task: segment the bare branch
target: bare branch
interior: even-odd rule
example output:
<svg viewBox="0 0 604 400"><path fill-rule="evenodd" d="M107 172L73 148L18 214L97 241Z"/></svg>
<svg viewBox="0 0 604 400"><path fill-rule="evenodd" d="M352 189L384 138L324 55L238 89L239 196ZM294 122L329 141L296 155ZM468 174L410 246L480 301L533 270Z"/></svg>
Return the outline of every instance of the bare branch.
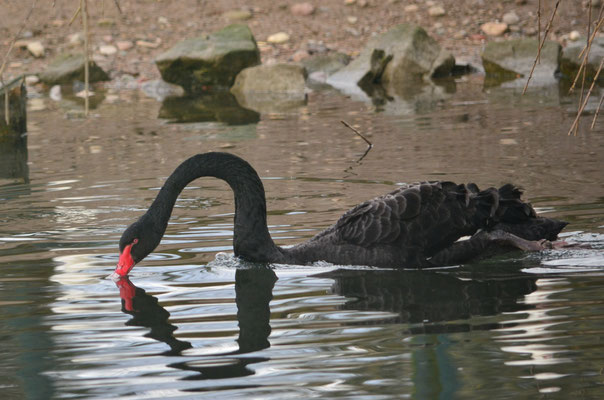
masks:
<svg viewBox="0 0 604 400"><path fill-rule="evenodd" d="M537 63L540 56L541 50L546 40L553 23L554 18L556 14L560 1L561 0L557 0L553 11L549 21L546 27L544 35L540 42L538 50L538 54L535 59L528 78L523 90L522 94L525 94Z"/></svg>

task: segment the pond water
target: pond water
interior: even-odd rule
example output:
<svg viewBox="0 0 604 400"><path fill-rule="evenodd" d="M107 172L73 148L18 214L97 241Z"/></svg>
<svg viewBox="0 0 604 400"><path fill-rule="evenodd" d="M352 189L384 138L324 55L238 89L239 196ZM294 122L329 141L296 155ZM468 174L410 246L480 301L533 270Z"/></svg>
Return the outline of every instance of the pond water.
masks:
<svg viewBox="0 0 604 400"><path fill-rule="evenodd" d="M469 76L436 95L365 103L330 90L313 91L306 105L283 113L261 114L233 106L228 98L160 103L137 92L122 91L97 104L88 120L69 117L73 104L41 98L28 115L27 151L3 160L0 182L0 340L0 388L3 399L96 398L339 398L384 399L390 398L595 399L604 397L604 119L589 129L593 113L582 118L577 136L567 136L579 100L558 87L532 90L522 98L517 88L483 88L481 77ZM133 269L129 280L116 283L106 278L116 266L118 241L124 228L146 209L169 174L185 157L212 150L230 151L245 158L257 169L266 187L271 235L283 246L309 238L359 202L387 192L400 183L444 179L487 186L513 182L525 188L525 196L542 214L570 221L563 239L591 247L551 251L535 254L517 252L462 266L421 271L354 268L324 264L308 266L274 265L271 269L242 264L231 256L233 197L226 183L208 178L195 181L181 194L163 242L153 254ZM369 137L375 147L362 158L366 144L339 121L347 121Z"/></svg>

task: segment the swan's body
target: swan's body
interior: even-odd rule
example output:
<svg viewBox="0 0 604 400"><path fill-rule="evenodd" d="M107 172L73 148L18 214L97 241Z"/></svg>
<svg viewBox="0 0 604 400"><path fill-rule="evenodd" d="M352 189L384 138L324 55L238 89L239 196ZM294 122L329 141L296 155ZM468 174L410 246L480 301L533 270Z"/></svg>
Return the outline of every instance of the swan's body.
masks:
<svg viewBox="0 0 604 400"><path fill-rule="evenodd" d="M235 255L252 262L302 264L323 261L345 265L363 265L399 268L418 268L463 262L482 253L492 244L503 244L526 249L541 249L540 240L554 240L566 223L550 219L537 217L532 207L520 200L521 191L511 185L479 191L475 184L459 185L449 182L429 182L401 187L390 193L363 203L346 212L336 223L306 242L287 248L278 247L270 237L267 224L265 192L258 174L247 162L236 156L226 153L207 153L194 156L185 161L171 174L148 210L141 218L126 229L120 241L120 260L115 273L126 276L131 268L157 247L164 233L177 197L187 184L200 177L209 176L225 180L233 190L235 199L234 244ZM460 237L473 235L470 240L456 242Z"/></svg>

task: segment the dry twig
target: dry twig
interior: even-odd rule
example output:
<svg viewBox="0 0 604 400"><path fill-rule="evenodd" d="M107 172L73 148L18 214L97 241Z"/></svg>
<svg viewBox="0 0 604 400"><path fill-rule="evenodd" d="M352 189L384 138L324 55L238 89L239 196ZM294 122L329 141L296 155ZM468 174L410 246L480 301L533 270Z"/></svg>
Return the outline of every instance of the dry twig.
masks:
<svg viewBox="0 0 604 400"><path fill-rule="evenodd" d="M540 44L541 42L541 0L539 0L538 3L537 17L538 19L538 38ZM539 48L537 56L537 62L541 63L540 62L540 51L541 49Z"/></svg>
<svg viewBox="0 0 604 400"><path fill-rule="evenodd" d="M594 130L593 129L594 127L601 107L604 99L604 93L601 97L592 122L590 129Z"/></svg>
<svg viewBox="0 0 604 400"><path fill-rule="evenodd" d="M604 59L603 57L598 68L598 69L586 96L577 113L577 115L568 133L569 136L574 130L576 136L577 132L575 129L583 112L587 104L597 80L600 73L604 64Z"/></svg>
<svg viewBox="0 0 604 400"><path fill-rule="evenodd" d="M538 50L538 54L535 59L528 78L523 90L522 94L525 94L537 63L540 57L541 50L544 45L550 30L553 24L553 21L557 11L560 1L561 0L557 0L553 11L549 21L546 27L543 37L540 41Z"/></svg>
<svg viewBox="0 0 604 400"><path fill-rule="evenodd" d="M578 56L583 58L578 71L573 82L569 90L569 94L573 92L579 77L583 73L585 72L586 67L591 47L597 33L602 26L604 22L604 18L602 18L602 12L604 11L604 7L600 10L600 14L598 18L598 22L591 36L589 37L586 45Z"/></svg>

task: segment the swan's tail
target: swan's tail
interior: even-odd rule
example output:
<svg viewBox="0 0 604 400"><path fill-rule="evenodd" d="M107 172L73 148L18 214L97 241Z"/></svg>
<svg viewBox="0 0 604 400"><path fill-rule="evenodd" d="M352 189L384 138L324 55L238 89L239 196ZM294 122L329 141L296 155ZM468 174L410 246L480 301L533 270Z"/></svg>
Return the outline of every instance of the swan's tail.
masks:
<svg viewBox="0 0 604 400"><path fill-rule="evenodd" d="M479 218L486 222L485 228L489 230L502 230L513 234L527 240L539 240L544 239L551 240L555 240L560 231L567 225L567 222L543 217L538 217L533 207L528 203L521 200L522 190L511 184L506 184L498 189L492 188L476 193L478 219Z"/></svg>

